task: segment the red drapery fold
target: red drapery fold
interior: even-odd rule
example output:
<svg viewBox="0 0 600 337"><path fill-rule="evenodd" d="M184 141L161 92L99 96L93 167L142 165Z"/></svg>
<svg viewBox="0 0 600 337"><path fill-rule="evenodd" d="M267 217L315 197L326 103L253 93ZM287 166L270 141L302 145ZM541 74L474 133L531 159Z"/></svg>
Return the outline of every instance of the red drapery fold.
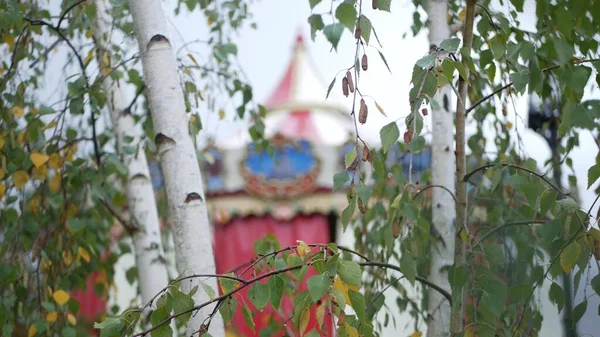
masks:
<svg viewBox="0 0 600 337"><path fill-rule="evenodd" d="M242 264L252 260L255 255L254 248L254 241L263 238L269 233L274 235L283 247L294 245L298 239L308 244L320 243L325 244L329 243L331 239L327 216L318 214L312 215L299 215L287 221L283 220L278 220L270 216L263 216L232 219L227 224L215 225L215 237L214 244L217 273L227 273ZM229 330L237 335L250 337L259 336L260 329L267 326L270 320L284 321L291 318L293 309L293 298L283 297L281 305L282 313L286 317L282 319L281 314L275 313L272 307L268 306L261 312L256 313L254 320L256 326L255 333L248 327L243 317L241 306L238 306ZM317 327L316 315L317 303L311 309L311 317L306 332ZM238 301L244 300L254 312L255 309L247 298L248 287L237 294ZM332 336L332 327L326 315L325 331L321 335ZM299 291L306 290L306 280L311 276L316 274L313 268L310 268ZM246 279L252 278L251 272L247 272L242 278ZM290 319L287 324L290 329L293 325ZM282 336L285 331L280 331L276 336Z"/></svg>

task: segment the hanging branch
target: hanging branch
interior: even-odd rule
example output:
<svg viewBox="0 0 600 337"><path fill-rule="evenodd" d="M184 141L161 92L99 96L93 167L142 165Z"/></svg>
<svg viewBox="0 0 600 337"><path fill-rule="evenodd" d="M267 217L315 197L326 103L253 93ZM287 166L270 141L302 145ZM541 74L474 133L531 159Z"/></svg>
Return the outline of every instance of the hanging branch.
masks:
<svg viewBox="0 0 600 337"><path fill-rule="evenodd" d="M463 34L463 55L462 64L465 71L465 78L459 77L458 89L459 97L458 95L456 118L456 171L457 183L456 196L457 200L456 207L456 226L457 234L455 238L455 265L461 265L465 263L465 257L462 253L464 246L460 233L464 230L467 230L467 198L466 183L463 178L466 172L466 150L465 131L466 109L465 103L467 98L469 72L468 59L471 54L473 39L473 30L475 11L477 0L467 0L466 7L466 15ZM459 298L457 305L453 307L450 326L452 334L457 334L462 331L464 306L464 294L456 294L454 297Z"/></svg>

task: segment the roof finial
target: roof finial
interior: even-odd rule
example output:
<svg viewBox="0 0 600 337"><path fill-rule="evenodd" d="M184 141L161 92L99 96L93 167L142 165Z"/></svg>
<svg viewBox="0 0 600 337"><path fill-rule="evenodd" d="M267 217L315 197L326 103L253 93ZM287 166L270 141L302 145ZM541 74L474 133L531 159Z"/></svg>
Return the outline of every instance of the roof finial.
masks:
<svg viewBox="0 0 600 337"><path fill-rule="evenodd" d="M296 46L303 46L304 44L304 37L302 27L300 24L297 29L296 44Z"/></svg>

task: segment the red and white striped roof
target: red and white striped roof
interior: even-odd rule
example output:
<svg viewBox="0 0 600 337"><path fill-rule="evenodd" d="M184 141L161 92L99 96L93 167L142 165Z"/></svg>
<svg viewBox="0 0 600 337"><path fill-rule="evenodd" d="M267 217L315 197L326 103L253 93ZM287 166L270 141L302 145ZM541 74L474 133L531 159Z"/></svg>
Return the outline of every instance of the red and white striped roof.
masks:
<svg viewBox="0 0 600 337"><path fill-rule="evenodd" d="M317 69L308 55L303 35L299 33L296 38L296 42L293 49L293 55L283 75L264 105L269 113L266 122L265 120L267 137L277 132L287 137L298 139L303 138L317 144L340 145L346 141L353 129L352 119L347 111L331 97L326 101L327 88Z"/></svg>

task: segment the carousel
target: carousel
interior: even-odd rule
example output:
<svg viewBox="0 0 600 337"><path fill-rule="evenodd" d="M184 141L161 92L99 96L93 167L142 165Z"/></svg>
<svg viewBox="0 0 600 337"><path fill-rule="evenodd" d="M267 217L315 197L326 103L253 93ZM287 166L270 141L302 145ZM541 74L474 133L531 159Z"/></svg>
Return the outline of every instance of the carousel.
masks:
<svg viewBox="0 0 600 337"><path fill-rule="evenodd" d="M232 148L230 144L210 145L202 151L211 159L202 162L202 166L208 210L213 226L213 236L217 273L227 273L249 261L256 255L254 242L272 234L283 247L295 245L299 239L309 244L337 242L341 234L339 217L347 203L345 191L333 192L333 174L345 170L343 157L354 145L352 136L353 122L347 110L334 101L325 101L327 89L307 53L303 36L298 34L293 50L292 58L276 86L266 101L265 135L275 150L272 156L264 149L258 149L248 137L238 146ZM283 323L292 316L292 299L283 299L280 312L266 309L255 316L256 334L247 328L240 307L234 318L228 333L233 336L254 336L274 320ZM273 336L281 335L285 331L271 331ZM308 332L316 321L309 322Z"/></svg>

